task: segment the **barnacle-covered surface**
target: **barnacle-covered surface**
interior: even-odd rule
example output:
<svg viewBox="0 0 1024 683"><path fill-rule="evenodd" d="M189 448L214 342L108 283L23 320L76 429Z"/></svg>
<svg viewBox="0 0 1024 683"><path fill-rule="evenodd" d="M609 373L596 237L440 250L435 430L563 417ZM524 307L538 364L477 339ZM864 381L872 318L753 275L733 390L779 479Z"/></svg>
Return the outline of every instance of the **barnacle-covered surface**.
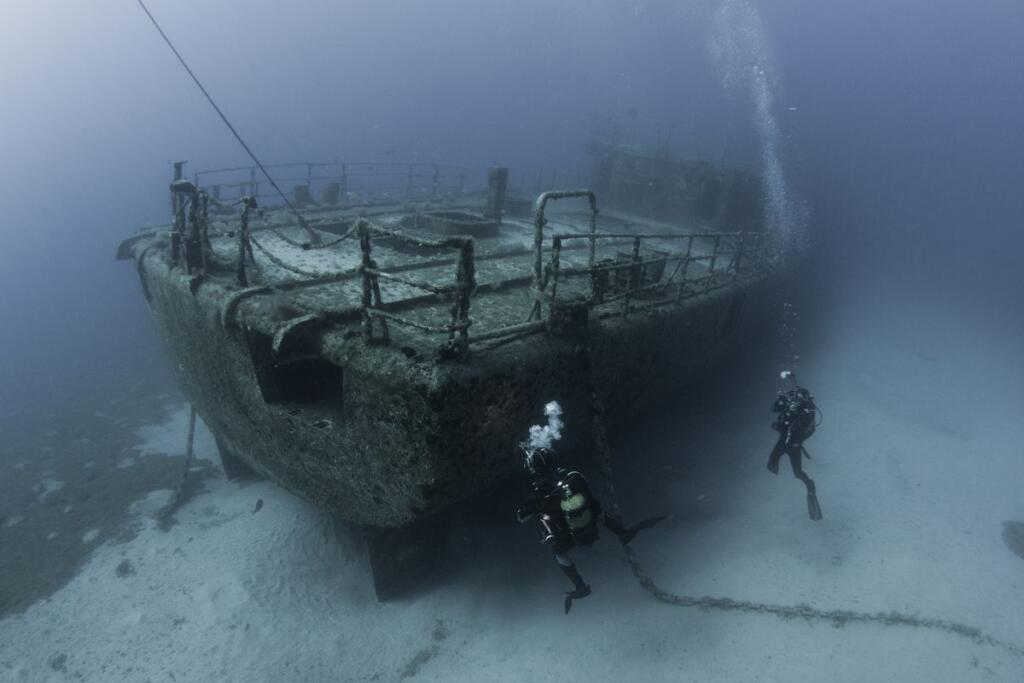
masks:
<svg viewBox="0 0 1024 683"><path fill-rule="evenodd" d="M436 242L438 230L423 229L422 212L404 207L379 209L368 219L367 242L360 240L358 211L320 211L308 230L298 226L289 211L271 210L252 220L244 236L238 217L211 215L206 226L205 268L189 272L181 254L175 262L174 225L125 242L121 255L134 257L160 331L178 368L182 385L217 439L225 459L248 467L351 522L378 527L399 527L438 510L510 475L518 464L514 447L545 402L557 397L567 409L566 449L586 448L588 439L579 350L587 344L614 430L708 372L737 341L755 312L769 271L764 251L728 241L731 236L609 212L600 215L598 240L570 238L590 230L590 213L569 204L544 218L544 279L537 297L535 222L507 217L493 236L476 239L471 254L468 331L462 346L452 303L458 292L460 255ZM245 284L238 280L238 255L243 238L249 239ZM435 204L430 215L466 215ZM552 238L566 236L552 265ZM537 299L540 313L525 327Z"/></svg>

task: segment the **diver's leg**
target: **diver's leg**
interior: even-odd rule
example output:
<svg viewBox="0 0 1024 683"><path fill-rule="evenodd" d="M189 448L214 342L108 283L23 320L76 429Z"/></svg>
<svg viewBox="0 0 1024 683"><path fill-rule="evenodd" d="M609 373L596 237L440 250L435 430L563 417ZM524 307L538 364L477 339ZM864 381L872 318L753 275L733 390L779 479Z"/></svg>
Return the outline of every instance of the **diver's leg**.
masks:
<svg viewBox="0 0 1024 683"><path fill-rule="evenodd" d="M804 483L807 491L807 500L808 512L810 519L817 521L822 519L822 514L820 506L816 496L816 489L814 481L802 470L802 447L798 445L787 449L794 475Z"/></svg>
<svg viewBox="0 0 1024 683"><path fill-rule="evenodd" d="M627 545L635 536L640 530L651 528L667 517L661 516L646 519L631 527L624 527L621 520L617 518L610 517L606 514L604 517L605 526L615 534L623 545Z"/></svg>
<svg viewBox="0 0 1024 683"><path fill-rule="evenodd" d="M808 494L815 494L815 486L814 481L802 470L802 454L800 446L792 446L786 448L786 452L789 457L794 476L802 481L807 489Z"/></svg>
<svg viewBox="0 0 1024 683"><path fill-rule="evenodd" d="M779 462L783 453L786 449L784 441L784 436L780 436L771 452L767 466L767 469L774 474L778 474Z"/></svg>
<svg viewBox="0 0 1024 683"><path fill-rule="evenodd" d="M584 581L570 558L565 550L556 550L554 556L560 568L563 572L572 582L574 586L574 590L567 593L564 605L565 612L568 613L571 608L573 599L583 598L591 594L591 589Z"/></svg>
<svg viewBox="0 0 1024 683"><path fill-rule="evenodd" d="M628 544L636 534L637 529L627 529L623 524L621 519L604 514L603 518L605 526L616 535L622 544Z"/></svg>

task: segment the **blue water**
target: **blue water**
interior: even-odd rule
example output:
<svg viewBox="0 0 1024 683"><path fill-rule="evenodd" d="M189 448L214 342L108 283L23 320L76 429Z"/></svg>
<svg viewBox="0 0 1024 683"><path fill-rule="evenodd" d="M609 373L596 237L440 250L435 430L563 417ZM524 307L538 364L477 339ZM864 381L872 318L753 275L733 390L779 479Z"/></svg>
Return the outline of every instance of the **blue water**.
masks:
<svg viewBox="0 0 1024 683"><path fill-rule="evenodd" d="M978 625L1010 642L1024 643L1024 627L1014 608L1024 564L1001 540L1002 523L1024 520L1018 481L1020 374L1024 178L1024 4L1011 0L971 3L948 0L755 2L751 0L498 0L226 2L152 0L149 7L241 134L265 162L354 160L457 163L477 174L498 163L530 189L540 173L574 180L590 172L586 146L596 132L615 130L621 142L749 170L761 176L767 227L781 237L795 264L774 336L709 404L710 417L665 423L665 435L635 434L622 448L692 454L693 471L653 493L678 519L645 551L652 567L672 587L757 600L924 613ZM182 402L131 267L113 260L118 239L142 226L167 222L171 161L188 159L188 171L250 163L133 1L98 0L88 3L8 3L0 13L0 195L4 209L0 262L0 569L12 578L0 609L0 680L62 680L73 677L81 615L35 615L50 595L102 622L85 584L129 522L131 505L173 472L121 468L141 426L178 418ZM912 630L878 632L672 612L636 589L611 549L590 558L591 572L617 588L595 617L541 613L562 589L557 571L543 555L503 560L502 546L469 527L482 555L466 551L466 590L377 612L349 573L337 609L322 606L315 581L342 580L331 569L277 568L301 583L303 612L257 627L260 651L297 623L318 619L345 636L316 642L347 654L333 658L302 650L306 679L545 680L572 675L571 657L592 680L619 680L631 670L657 680L1016 680L1021 659ZM783 516L801 511L796 482L762 473L764 408L781 363L796 363L832 410L818 440L825 453L809 465L823 490L826 525L809 536ZM129 609L129 594L110 598L136 632L136 668L94 657L78 671L91 680L143 680L142 643L168 638L183 662L194 645L147 626L170 602ZM211 588L210 613L192 618L212 635L257 615L270 578L240 574L239 583ZM179 670L192 681L262 675L239 664L256 653L243 638L226 638L217 653ZM42 488L89 461L112 501L109 510ZM58 629L65 643L35 657L23 644L45 629ZM214 488L209 508L251 507L236 489ZM298 510L294 530L319 524L315 512ZM569 622L575 633L571 652L559 644ZM125 553L146 554L133 530ZM76 543L46 542L51 527ZM272 680L300 676L281 663ZM643 506L644 493L624 486L628 499ZM360 619L377 638L360 641ZM56 591L85 591L78 603ZM96 523L101 535L79 544Z"/></svg>

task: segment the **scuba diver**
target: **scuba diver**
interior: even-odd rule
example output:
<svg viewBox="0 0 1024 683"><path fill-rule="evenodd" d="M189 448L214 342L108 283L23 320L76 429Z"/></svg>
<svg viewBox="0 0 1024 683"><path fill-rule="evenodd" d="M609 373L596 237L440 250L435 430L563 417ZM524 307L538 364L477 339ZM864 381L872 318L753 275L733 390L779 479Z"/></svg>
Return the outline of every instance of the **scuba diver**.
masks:
<svg viewBox="0 0 1024 683"><path fill-rule="evenodd" d="M569 612L573 600L584 598L591 594L591 587L586 584L567 553L574 547L589 547L599 538L598 520L602 519L605 526L617 536L621 543L628 544L639 530L651 527L664 517L646 520L630 528L625 528L619 520L604 513L601 505L592 493L584 476L579 472L556 466L552 451L548 448L523 445L526 467L532 478L532 493L527 500L516 512L520 524L536 516L540 530L542 543L550 544L557 564L574 585L574 590L567 592L564 605L565 614Z"/></svg>
<svg viewBox="0 0 1024 683"><path fill-rule="evenodd" d="M772 411L779 414L771 426L779 433L779 437L770 455L766 468L774 474L778 474L779 462L784 453L788 455L794 476L804 482L807 492L807 503L810 520L822 520L821 509L816 496L815 482L802 470L802 456L810 457L803 444L812 435L819 424L818 417L820 413L808 390L798 385L794 373L790 371L783 371L780 375L782 379L791 379L793 386L788 392L780 391L772 407Z"/></svg>

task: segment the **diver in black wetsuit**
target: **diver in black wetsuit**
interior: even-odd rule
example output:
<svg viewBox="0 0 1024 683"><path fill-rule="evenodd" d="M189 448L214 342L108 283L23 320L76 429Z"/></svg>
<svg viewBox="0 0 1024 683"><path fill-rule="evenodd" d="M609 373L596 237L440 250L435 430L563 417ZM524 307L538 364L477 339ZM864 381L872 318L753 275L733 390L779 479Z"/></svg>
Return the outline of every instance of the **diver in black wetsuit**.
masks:
<svg viewBox="0 0 1024 683"><path fill-rule="evenodd" d="M804 483L807 491L807 501L809 517L813 520L822 520L822 514L816 495L815 483L802 469L802 456L809 456L802 443L814 433L817 423L818 410L809 391L797 384L794 374L790 371L781 372L782 379L791 379L794 387L787 392L780 392L772 406L773 412L780 413L771 427L779 432L779 437L770 455L766 469L777 475L781 457L784 453L788 455L794 475Z"/></svg>
<svg viewBox="0 0 1024 683"><path fill-rule="evenodd" d="M517 511L517 519L522 523L536 516L540 529L542 543L550 544L559 567L573 583L575 589L567 593L564 604L565 613L569 612L573 600L583 598L591 594L591 587L585 583L568 554L572 548L591 546L599 538L598 519L603 520L604 525L616 535L623 544L628 544L640 529L652 526L662 518L646 520L629 529L625 528L618 519L607 517L582 473L556 466L553 455L548 448L525 449L525 465L532 477L532 492L527 500Z"/></svg>

